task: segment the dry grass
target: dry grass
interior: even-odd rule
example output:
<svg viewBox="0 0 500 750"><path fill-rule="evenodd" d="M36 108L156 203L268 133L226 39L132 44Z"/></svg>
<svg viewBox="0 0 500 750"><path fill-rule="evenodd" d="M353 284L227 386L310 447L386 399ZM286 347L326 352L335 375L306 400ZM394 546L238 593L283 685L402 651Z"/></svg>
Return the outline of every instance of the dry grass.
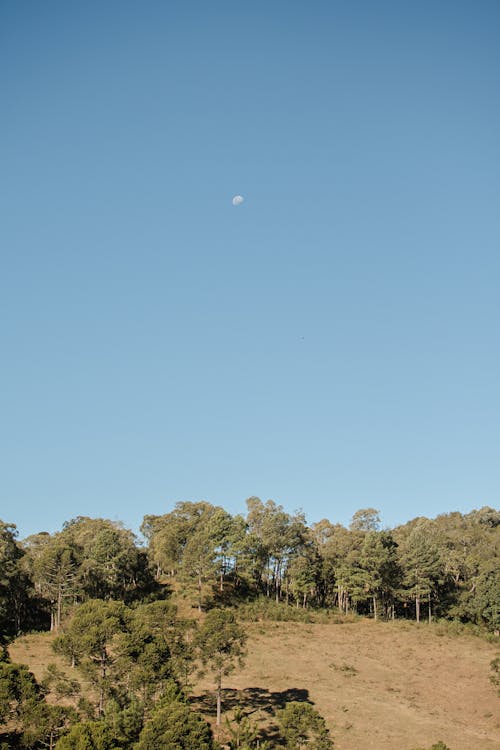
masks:
<svg viewBox="0 0 500 750"><path fill-rule="evenodd" d="M253 718L269 723L275 709L287 699L310 700L327 721L337 750L357 750L362 747L377 750L410 750L416 747L428 747L441 739L453 750L500 750L500 703L489 680L489 665L496 652L495 647L477 638L440 636L436 629L407 623L377 623L367 620L351 624L333 625L290 623L256 623L247 626L249 637L247 662L244 668L227 678L226 687L243 691L244 704L253 712ZM210 681L206 679L197 686L197 692L211 690ZM235 702L235 693L227 692L226 708Z"/></svg>
<svg viewBox="0 0 500 750"><path fill-rule="evenodd" d="M361 620L350 624L254 623L244 625L249 633L247 665L226 679L225 706L227 710L242 700L245 711L264 726L272 726L274 712L287 700L310 700L325 718L331 730L336 750L411 750L416 747L429 747L440 738L453 750L500 750L500 702L489 680L489 665L499 648L475 637L439 635L439 629L405 622L381 623ZM55 662L74 678L76 674L51 649L52 636L48 634L33 634L19 638L9 648L12 660L27 664L39 680L43 677L48 663ZM196 703L213 719L212 697L205 694L212 689L210 678L206 677L195 685Z"/></svg>
<svg viewBox="0 0 500 750"><path fill-rule="evenodd" d="M78 670L70 667L65 659L52 651L52 643L56 634L49 633L32 633L18 638L9 645L9 656L13 662L27 665L39 683L46 677L47 666L51 663L55 664L70 679L79 681L82 695L90 696L90 689L89 684L82 680ZM49 702L76 706L79 697L69 698L61 698L50 692L46 698Z"/></svg>

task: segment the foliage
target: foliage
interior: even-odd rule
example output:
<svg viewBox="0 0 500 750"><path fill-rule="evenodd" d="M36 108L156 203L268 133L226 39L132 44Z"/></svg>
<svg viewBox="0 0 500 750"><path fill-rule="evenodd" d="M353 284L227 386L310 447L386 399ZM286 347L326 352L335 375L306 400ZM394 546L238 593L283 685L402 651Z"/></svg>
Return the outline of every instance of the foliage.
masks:
<svg viewBox="0 0 500 750"><path fill-rule="evenodd" d="M215 750L213 738L210 727L201 716L192 710L184 703L175 701L162 704L155 710L151 718L144 726L134 750L174 750Z"/></svg>
<svg viewBox="0 0 500 750"><path fill-rule="evenodd" d="M202 664L207 667L216 679L217 716L217 725L221 720L221 698L222 678L232 672L238 665L242 666L244 658L246 654L245 650L246 636L245 632L237 623L233 612L226 610L214 609L209 612L196 637L196 644Z"/></svg>
<svg viewBox="0 0 500 750"><path fill-rule="evenodd" d="M29 620L30 580L23 570L21 562L24 554L16 540L17 532L15 525L0 521L0 634L13 634L20 631L24 621Z"/></svg>
<svg viewBox="0 0 500 750"><path fill-rule="evenodd" d="M56 664L49 662L42 684L43 687L51 690L56 694L58 698L63 698L74 697L80 693L80 683L76 680L68 677L64 671L58 668Z"/></svg>
<svg viewBox="0 0 500 750"><path fill-rule="evenodd" d="M285 746L290 750L304 750L309 747L315 750L330 750L333 746L324 718L308 703L294 701L286 704L285 708L277 712L276 718L282 735L285 741Z"/></svg>
<svg viewBox="0 0 500 750"><path fill-rule="evenodd" d="M110 728L100 721L90 721L88 722L78 723L74 724L68 734L59 740L55 746L55 750L120 750L120 745L116 743L115 739Z"/></svg>
<svg viewBox="0 0 500 750"><path fill-rule="evenodd" d="M4 659L0 664L0 724L9 724L16 727L16 733L20 745L27 748L36 747L53 747L57 739L64 733L75 718L75 713L72 709L62 706L49 705L44 698L44 690L36 681L33 675L25 666L11 663Z"/></svg>
<svg viewBox="0 0 500 750"><path fill-rule="evenodd" d="M111 643L117 634L126 630L128 615L127 609L122 602L107 602L100 600L90 600L79 606L75 612L63 635L58 637L54 643L54 649L69 656L78 663L85 675L97 688L99 699L98 714L103 714L105 697L109 696L112 692L114 687L113 676L113 669L116 659L110 648Z"/></svg>

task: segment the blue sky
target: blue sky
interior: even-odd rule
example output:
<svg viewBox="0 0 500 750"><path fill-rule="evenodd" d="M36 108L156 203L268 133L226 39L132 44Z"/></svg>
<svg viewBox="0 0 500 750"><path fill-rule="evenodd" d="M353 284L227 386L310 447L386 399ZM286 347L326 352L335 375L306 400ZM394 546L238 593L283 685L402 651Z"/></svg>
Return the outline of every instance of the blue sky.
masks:
<svg viewBox="0 0 500 750"><path fill-rule="evenodd" d="M145 513L166 513L177 500L208 500L234 513L244 511L246 497L272 498L290 511L303 507L310 522L325 518L346 523L358 508L375 506L388 527L418 516L499 504L500 474L500 210L500 10L497 2L294 2L128 2L11 2L0 7L0 164L0 415L0 519L18 524L20 535L57 528L76 515L110 517L137 529ZM237 192L246 198L240 207L230 204Z"/></svg>

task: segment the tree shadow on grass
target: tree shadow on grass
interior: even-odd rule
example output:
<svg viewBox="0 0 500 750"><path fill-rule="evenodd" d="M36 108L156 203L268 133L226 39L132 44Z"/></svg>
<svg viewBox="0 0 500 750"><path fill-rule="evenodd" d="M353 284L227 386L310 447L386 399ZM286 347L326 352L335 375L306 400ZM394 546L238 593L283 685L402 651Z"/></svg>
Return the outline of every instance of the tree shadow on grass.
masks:
<svg viewBox="0 0 500 750"><path fill-rule="evenodd" d="M252 714L259 714L264 720L265 726L260 726L261 738L281 745L281 738L278 731L278 726L272 721L277 711L284 708L287 703L294 701L307 703L314 705L310 699L308 689L292 688L282 691L270 691L265 688L257 687L250 687L242 690L228 689L222 689L222 713L230 713L238 709L246 716L252 718ZM190 702L196 710L212 718L216 717L216 704L213 692L209 692L191 697Z"/></svg>

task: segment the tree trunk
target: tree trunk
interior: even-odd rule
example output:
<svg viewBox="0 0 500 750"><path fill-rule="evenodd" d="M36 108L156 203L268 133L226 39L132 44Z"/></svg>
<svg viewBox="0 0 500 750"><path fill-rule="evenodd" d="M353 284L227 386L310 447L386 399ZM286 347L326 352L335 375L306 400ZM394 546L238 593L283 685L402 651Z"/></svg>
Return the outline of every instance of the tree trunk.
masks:
<svg viewBox="0 0 500 750"><path fill-rule="evenodd" d="M373 597L373 607L374 619L376 622L377 618L377 602L375 594Z"/></svg>
<svg viewBox="0 0 500 750"><path fill-rule="evenodd" d="M221 688L222 676L220 672L218 676L217 691L216 695L217 699L217 714L216 723L219 727L221 723Z"/></svg>
<svg viewBox="0 0 500 750"><path fill-rule="evenodd" d="M420 596L417 594L415 598L416 616L416 620L418 624L420 621Z"/></svg>
<svg viewBox="0 0 500 750"><path fill-rule="evenodd" d="M431 596L429 592L428 599L428 620L430 624L432 621L432 615Z"/></svg>
<svg viewBox="0 0 500 750"><path fill-rule="evenodd" d="M62 607L62 589L63 588L59 587L58 592L57 606L56 625L56 630L59 631L61 625Z"/></svg>
<svg viewBox="0 0 500 750"><path fill-rule="evenodd" d="M105 648L101 653L101 680L99 698L99 704L98 715L102 717L104 710L104 683L106 676L107 658L107 654Z"/></svg>

